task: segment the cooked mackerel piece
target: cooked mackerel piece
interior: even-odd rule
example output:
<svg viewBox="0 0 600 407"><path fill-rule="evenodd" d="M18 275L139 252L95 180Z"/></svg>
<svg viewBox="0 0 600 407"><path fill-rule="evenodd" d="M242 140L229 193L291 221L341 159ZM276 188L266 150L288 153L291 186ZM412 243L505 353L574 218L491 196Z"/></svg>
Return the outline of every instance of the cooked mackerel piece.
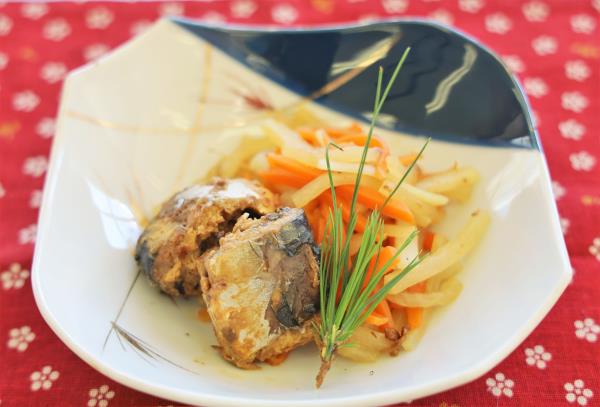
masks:
<svg viewBox="0 0 600 407"><path fill-rule="evenodd" d="M241 179L216 179L209 185L193 185L176 194L165 203L156 217L152 219L137 242L135 258L142 272L163 291L172 296L191 296L200 294L200 270L203 266L201 256L209 249L217 245L220 238L232 230L239 217L245 213L252 217L259 217L276 209L276 200L273 194L257 182Z"/></svg>
<svg viewBox="0 0 600 407"><path fill-rule="evenodd" d="M242 368L254 368L257 361L263 361L291 350L312 340L312 323L319 307L318 248L315 244L303 210L296 208L282 208L259 219L251 219L246 216L240 218L232 232L220 239L220 246L207 253L204 258L205 266L201 275L202 294L218 340L223 358Z"/></svg>

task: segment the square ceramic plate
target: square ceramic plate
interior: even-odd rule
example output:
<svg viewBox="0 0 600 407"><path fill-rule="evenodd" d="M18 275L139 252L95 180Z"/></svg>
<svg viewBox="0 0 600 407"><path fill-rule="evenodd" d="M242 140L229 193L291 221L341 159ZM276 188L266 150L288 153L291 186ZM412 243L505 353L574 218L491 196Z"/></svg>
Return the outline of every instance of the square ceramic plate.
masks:
<svg viewBox="0 0 600 407"><path fill-rule="evenodd" d="M533 329L553 305L572 277L551 191L547 168L538 144L524 96L514 79L494 55L466 36L425 21L393 21L363 26L289 31L249 30L203 26L187 21L164 21L104 58L71 74L65 84L40 217L32 280L36 301L45 319L61 339L87 363L120 383L157 396L192 404L251 406L304 405L379 405L418 398L468 382L485 373L512 351ZM460 275L465 287L457 301L435 314L417 350L368 365L337 360L323 388L316 390L313 381L320 361L314 346L295 351L284 365L243 372L224 362L210 346L216 343L210 325L197 321L197 302L171 299L158 293L136 270L131 251L139 234L138 215L147 213L177 190L203 175L212 164L238 147L222 141L227 132L254 132L268 110L304 105L336 124L364 119L371 109L377 66L392 67L409 44L413 48L385 108L379 131L396 151L418 150L427 134L434 137L422 165L429 169L444 168L456 161L477 168L483 177L468 205L451 208L441 228L451 235L476 207L491 211L493 218L489 232Z"/></svg>

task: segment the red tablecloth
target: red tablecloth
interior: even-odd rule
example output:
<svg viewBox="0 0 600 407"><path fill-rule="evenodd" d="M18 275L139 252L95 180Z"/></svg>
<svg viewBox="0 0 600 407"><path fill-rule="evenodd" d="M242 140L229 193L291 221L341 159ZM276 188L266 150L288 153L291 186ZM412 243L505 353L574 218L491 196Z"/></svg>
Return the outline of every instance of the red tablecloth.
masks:
<svg viewBox="0 0 600 407"><path fill-rule="evenodd" d="M0 406L81 405L95 406L164 405L170 403L126 388L99 374L69 351L47 327L35 306L29 282L29 272L36 232L36 221L62 80L67 71L82 65L128 40L161 15L180 14L211 21L287 25L341 22L399 15L428 16L454 25L482 40L502 55L521 80L531 100L552 175L564 232L575 273L574 281L541 325L501 364L466 386L411 403L420 406L553 405L600 405L600 184L600 0L536 0L524 2L493 0L414 0L278 1L238 0L230 1L167 3L68 3L0 5Z"/></svg>

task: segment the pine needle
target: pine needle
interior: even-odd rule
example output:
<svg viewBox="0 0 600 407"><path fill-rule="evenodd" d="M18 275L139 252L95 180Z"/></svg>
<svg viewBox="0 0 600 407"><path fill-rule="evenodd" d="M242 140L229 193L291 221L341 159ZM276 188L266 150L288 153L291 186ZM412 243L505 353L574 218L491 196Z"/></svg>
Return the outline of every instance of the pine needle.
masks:
<svg viewBox="0 0 600 407"><path fill-rule="evenodd" d="M329 149L340 147L332 143L328 144L325 154L333 205L329 212L326 227L326 232L321 245L320 270L320 292L321 318L316 327L318 343L320 348L321 366L316 379L317 388L321 386L339 348L345 345L354 332L368 317L396 283L419 264L422 258L418 256L393 279L376 291L377 286L399 255L416 238L417 232L413 232L400 246L392 257L385 264L379 265L379 256L383 243L383 219L381 213L383 207L373 210L367 220L359 249L352 262L350 256L350 239L343 239L344 235L350 237L354 232L357 221L356 207L358 192L373 131L379 114L398 74L410 50L408 47L395 68L387 85L383 88L383 68L379 69L373 114L358 169L350 209L350 216L345 234L341 210L337 204L336 194L330 162ZM428 144L427 140L414 160L382 205L386 205L408 175ZM369 281L365 283L366 274L373 259L375 259L374 271ZM338 303L338 289L340 294Z"/></svg>

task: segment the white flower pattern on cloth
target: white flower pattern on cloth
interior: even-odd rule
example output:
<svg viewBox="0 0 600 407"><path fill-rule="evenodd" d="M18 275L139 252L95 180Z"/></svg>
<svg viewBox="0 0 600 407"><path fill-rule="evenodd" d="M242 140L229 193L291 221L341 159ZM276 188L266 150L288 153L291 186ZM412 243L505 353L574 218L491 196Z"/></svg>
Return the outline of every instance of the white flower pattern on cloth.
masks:
<svg viewBox="0 0 600 407"><path fill-rule="evenodd" d="M524 88L526 93L531 96L536 98L540 98L548 93L548 86L543 79L535 77L537 78L526 78L524 81Z"/></svg>
<svg viewBox="0 0 600 407"><path fill-rule="evenodd" d="M594 319L590 318L586 318L582 320L576 320L574 323L575 330L575 334L577 338L586 340L588 342L592 343L597 341L598 335L600 332L600 326L596 323Z"/></svg>
<svg viewBox="0 0 600 407"><path fill-rule="evenodd" d="M96 59L106 54L110 49L107 45L98 43L100 44L93 44L86 47L85 48L83 53L84 57L87 61L91 61Z"/></svg>
<svg viewBox="0 0 600 407"><path fill-rule="evenodd" d="M542 345L537 345L532 348L526 348L524 352L526 356L525 362L526 360L527 365L536 367L539 369L545 369L547 366L547 362L551 361L552 355L546 351Z"/></svg>
<svg viewBox="0 0 600 407"><path fill-rule="evenodd" d="M41 77L47 82L53 84L62 81L65 77L67 73L67 67L63 63L59 62L49 62L44 64L41 70Z"/></svg>
<svg viewBox="0 0 600 407"><path fill-rule="evenodd" d="M459 0L458 5L459 9L466 12L472 13L476 13L482 8L484 4L483 0Z"/></svg>
<svg viewBox="0 0 600 407"><path fill-rule="evenodd" d="M238 0L231 3L230 9L231 13L234 18L247 18L251 16L257 10L257 5L251 0Z"/></svg>
<svg viewBox="0 0 600 407"><path fill-rule="evenodd" d="M28 270L22 268L20 264L16 263L12 263L9 267L9 269L4 271L0 275L0 279L4 290L19 289L23 287L26 281L30 274Z"/></svg>
<svg viewBox="0 0 600 407"><path fill-rule="evenodd" d="M23 172L25 175L29 175L33 177L39 177L45 173L48 166L48 162L46 156L33 156L35 157L30 157L25 160L23 167Z"/></svg>
<svg viewBox="0 0 600 407"><path fill-rule="evenodd" d="M590 245L588 249L590 254L592 254L596 259L596 260L600 261L600 236L595 238L594 238L591 245Z"/></svg>
<svg viewBox="0 0 600 407"><path fill-rule="evenodd" d="M13 95L12 104L14 109L17 111L31 112L39 105L40 99L33 91L29 90L24 90L26 91L19 92Z"/></svg>
<svg viewBox="0 0 600 407"><path fill-rule="evenodd" d="M537 55L543 56L556 53L558 46L556 39L550 36L544 35L535 38L532 42L532 46Z"/></svg>
<svg viewBox="0 0 600 407"><path fill-rule="evenodd" d="M170 3L164 3L159 6L159 14L162 16L180 16L184 15L184 5L180 3L168 2Z"/></svg>
<svg viewBox="0 0 600 407"><path fill-rule="evenodd" d="M566 235L570 226L570 222L569 219L563 218L561 216L560 221L561 228L563 235Z"/></svg>
<svg viewBox="0 0 600 407"><path fill-rule="evenodd" d="M522 11L526 19L531 22L542 22L546 20L549 14L549 7L544 3L540 1L530 1L532 2L525 3L522 7Z"/></svg>
<svg viewBox="0 0 600 407"><path fill-rule="evenodd" d="M439 9L429 14L429 17L439 22L440 23L447 25L452 25L454 21L454 17L453 16L449 11L443 9Z"/></svg>
<svg viewBox="0 0 600 407"><path fill-rule="evenodd" d="M563 197L566 193L566 191L564 187L557 181L552 181L552 189L555 200L558 200Z"/></svg>
<svg viewBox="0 0 600 407"><path fill-rule="evenodd" d="M524 63L521 58L517 55L506 55L502 57L502 59L509 69L514 73L521 73L525 70L525 66Z"/></svg>
<svg viewBox="0 0 600 407"><path fill-rule="evenodd" d="M571 28L573 32L577 33L586 34L590 34L594 31L596 27L596 23L595 18L591 16L586 14L578 14L572 16L570 20Z"/></svg>
<svg viewBox="0 0 600 407"><path fill-rule="evenodd" d="M30 375L30 379L31 383L30 388L33 391L37 391L41 389L45 390L49 390L52 386L53 382L59 378L59 372L52 369L51 365L46 365L39 371L35 371Z"/></svg>
<svg viewBox="0 0 600 407"><path fill-rule="evenodd" d="M110 10L105 7L97 7L88 11L85 16L86 26L91 29L104 29L108 27L112 22L114 18L113 14Z"/></svg>
<svg viewBox="0 0 600 407"><path fill-rule="evenodd" d="M561 104L564 109L579 113L586 109L588 106L588 100L584 95L577 91L571 92L564 92L561 96Z"/></svg>
<svg viewBox="0 0 600 407"><path fill-rule="evenodd" d="M382 6L386 13L392 14L401 13L405 12L409 4L407 0L382 0Z"/></svg>
<svg viewBox="0 0 600 407"><path fill-rule="evenodd" d="M6 191L4 187L0 181L0 198L2 198L6 195Z"/></svg>
<svg viewBox="0 0 600 407"><path fill-rule="evenodd" d="M71 28L67 21L61 18L48 21L43 28L43 35L46 39L57 42L61 41L69 35L71 31Z"/></svg>
<svg viewBox="0 0 600 407"><path fill-rule="evenodd" d="M593 393L590 389L585 387L584 380L578 379L573 382L574 383L568 382L564 384L564 388L566 392L565 396L566 400L570 403L576 403L581 406L587 405L588 401L593 397Z"/></svg>
<svg viewBox="0 0 600 407"><path fill-rule="evenodd" d="M7 16L3 14L0 14L0 36L5 36L9 34L12 28L13 23L11 19Z"/></svg>
<svg viewBox="0 0 600 407"><path fill-rule="evenodd" d="M225 22L226 21L225 17L221 14L217 12L212 11L208 11L210 12L205 13L201 18L203 21L216 24Z"/></svg>
<svg viewBox="0 0 600 407"><path fill-rule="evenodd" d="M500 397L503 395L510 398L513 396L514 381L505 377L504 373L498 372L493 378L491 377L486 380L487 390L491 392L495 397Z"/></svg>
<svg viewBox="0 0 600 407"><path fill-rule="evenodd" d="M596 11L600 12L600 0L592 0L592 5L596 10Z"/></svg>
<svg viewBox="0 0 600 407"><path fill-rule="evenodd" d="M55 132L56 122L54 118L45 117L40 120L36 126L36 132L40 137L45 138L52 138Z"/></svg>
<svg viewBox="0 0 600 407"><path fill-rule="evenodd" d="M273 7L271 11L271 16L274 21L281 24L290 24L296 21L298 17L298 12L295 7L289 4L278 4Z"/></svg>
<svg viewBox="0 0 600 407"><path fill-rule="evenodd" d="M33 20L37 20L43 16L48 13L48 7L45 3L37 2L35 3L26 3L21 6L21 14L25 17Z"/></svg>
<svg viewBox="0 0 600 407"><path fill-rule="evenodd" d="M595 166L596 162L596 158L590 154L586 151L581 151L577 153L573 153L569 155L569 159L571 163L572 168L577 171L591 171L594 166Z"/></svg>
<svg viewBox="0 0 600 407"><path fill-rule="evenodd" d="M31 342L35 339L36 335L31 330L30 326L23 326L19 328L14 328L9 331L9 339L7 342L7 347L10 349L15 349L19 352L24 352L28 347Z"/></svg>
<svg viewBox="0 0 600 407"><path fill-rule="evenodd" d="M574 119L570 119L559 123L558 127L562 137L567 138L565 139L580 140L584 135L586 130L585 126Z"/></svg>
<svg viewBox="0 0 600 407"><path fill-rule="evenodd" d="M565 74L568 79L570 79L581 82L587 79L590 75L590 69L584 61L580 60L574 60L565 62Z"/></svg>
<svg viewBox="0 0 600 407"><path fill-rule="evenodd" d="M19 244L23 245L27 244L31 244L35 243L37 232L37 226L36 224L32 224L18 231L18 240Z"/></svg>
<svg viewBox="0 0 600 407"><path fill-rule="evenodd" d="M149 20L139 20L131 25L130 32L131 36L135 36L139 35L147 30L152 24Z"/></svg>
<svg viewBox="0 0 600 407"><path fill-rule="evenodd" d="M9 57L4 53L0 52L0 70L4 69L8 64L9 60Z"/></svg>
<svg viewBox="0 0 600 407"><path fill-rule="evenodd" d="M29 201L29 206L34 209L36 209L40 207L43 194L44 193L40 190L33 190L31 193Z"/></svg>
<svg viewBox="0 0 600 407"><path fill-rule="evenodd" d="M88 407L104 407L108 406L110 400L115 397L115 392L112 390L110 390L108 385L102 385L98 388L93 388L89 390L88 395L90 398L87 404Z"/></svg>
<svg viewBox="0 0 600 407"><path fill-rule="evenodd" d="M502 13L494 13L486 16L485 21L485 26L487 30L492 33L501 34L505 34L512 29L512 23L510 19L506 15Z"/></svg>

